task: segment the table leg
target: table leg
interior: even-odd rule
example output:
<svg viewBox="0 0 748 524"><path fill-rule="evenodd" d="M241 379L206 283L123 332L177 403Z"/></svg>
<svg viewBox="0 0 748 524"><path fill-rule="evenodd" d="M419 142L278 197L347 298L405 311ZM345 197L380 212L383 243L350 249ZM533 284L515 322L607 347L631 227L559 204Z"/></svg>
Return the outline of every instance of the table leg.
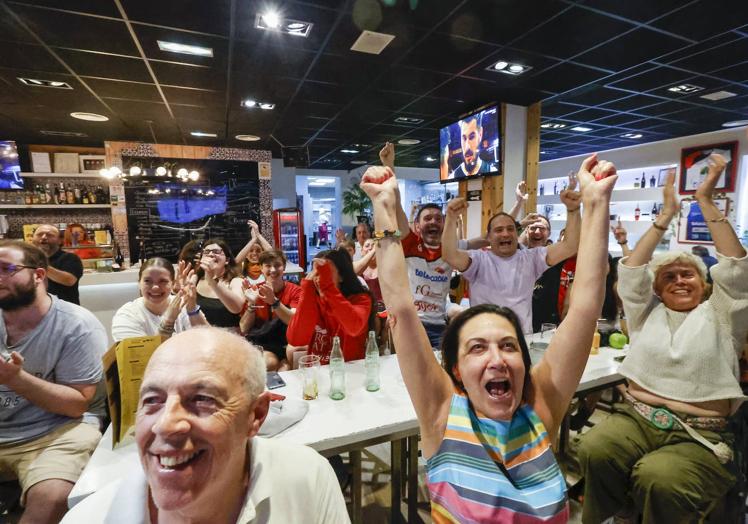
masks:
<svg viewBox="0 0 748 524"><path fill-rule="evenodd" d="M395 440L391 442L391 515L390 522L393 524L400 524L402 517L400 508L401 500L401 482L402 478L401 461L401 456L403 449L403 440Z"/></svg>
<svg viewBox="0 0 748 524"><path fill-rule="evenodd" d="M361 524L362 520L362 465L361 458L362 454L361 450L354 450L349 452L350 461L352 469L351 496L352 504L352 524Z"/></svg>
<svg viewBox="0 0 748 524"><path fill-rule="evenodd" d="M408 517L408 522L412 523L421 522L417 512L418 480L418 448L419 436L415 435L407 438L408 446L407 495Z"/></svg>

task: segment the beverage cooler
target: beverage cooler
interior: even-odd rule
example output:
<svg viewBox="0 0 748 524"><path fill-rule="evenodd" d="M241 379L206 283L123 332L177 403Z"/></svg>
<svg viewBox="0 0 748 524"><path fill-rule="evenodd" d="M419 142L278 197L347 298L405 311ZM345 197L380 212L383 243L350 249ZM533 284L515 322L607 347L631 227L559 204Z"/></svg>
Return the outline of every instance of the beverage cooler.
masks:
<svg viewBox="0 0 748 524"><path fill-rule="evenodd" d="M288 261L299 265L304 270L306 269L305 244L303 230L303 217L301 211L295 208L285 208L273 210L273 227L275 239L275 245L283 251Z"/></svg>

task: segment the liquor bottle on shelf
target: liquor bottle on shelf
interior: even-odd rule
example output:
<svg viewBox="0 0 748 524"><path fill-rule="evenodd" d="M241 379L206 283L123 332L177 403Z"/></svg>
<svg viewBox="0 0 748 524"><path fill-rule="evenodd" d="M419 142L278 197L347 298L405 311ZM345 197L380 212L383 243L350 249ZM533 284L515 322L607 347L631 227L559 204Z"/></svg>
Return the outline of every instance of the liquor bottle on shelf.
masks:
<svg viewBox="0 0 748 524"><path fill-rule="evenodd" d="M655 174L652 174L649 180L649 187L652 188L656 187L656 179L654 175Z"/></svg>
<svg viewBox="0 0 748 524"><path fill-rule="evenodd" d="M554 182L553 191L554 191L554 195L558 194L557 186L557 182Z"/></svg>
<svg viewBox="0 0 748 524"><path fill-rule="evenodd" d="M54 199L53 196L53 192L51 188L51 184L46 182L45 186L44 195L45 199L44 203L48 204L52 204Z"/></svg>
<svg viewBox="0 0 748 524"><path fill-rule="evenodd" d="M656 218L658 214L658 206L656 202L653 205L653 207L651 213L651 219L653 222Z"/></svg>
<svg viewBox="0 0 748 524"><path fill-rule="evenodd" d="M66 198L67 204L74 204L76 203L74 190L71 184L68 184L67 188L66 189Z"/></svg>
<svg viewBox="0 0 748 524"><path fill-rule="evenodd" d="M374 331L369 331L365 355L365 386L366 390L371 392L380 390L380 373L379 350L376 340L376 336Z"/></svg>
<svg viewBox="0 0 748 524"><path fill-rule="evenodd" d="M639 188L639 182L640 182L638 177L635 177L634 182L634 188Z"/></svg>
<svg viewBox="0 0 748 524"><path fill-rule="evenodd" d="M81 194L80 185L76 185L73 190L74 197L76 205L77 204L81 204L82 202L82 198Z"/></svg>
<svg viewBox="0 0 748 524"><path fill-rule="evenodd" d="M83 185L81 192L81 200L82 204L89 204L91 203L88 195L88 190L87 186Z"/></svg>
<svg viewBox="0 0 748 524"><path fill-rule="evenodd" d="M43 190L41 190L41 185L39 184L35 184L34 189L32 195L32 203L35 204L42 204L43 202Z"/></svg>
<svg viewBox="0 0 748 524"><path fill-rule="evenodd" d="M644 172L643 171L642 176L640 183L640 188L642 188L642 189L647 187L646 176Z"/></svg>
<svg viewBox="0 0 748 524"><path fill-rule="evenodd" d="M112 266L112 271L120 271L123 267L124 262L124 258L117 242L115 240L113 252L114 258Z"/></svg>
<svg viewBox="0 0 748 524"><path fill-rule="evenodd" d="M24 204L29 205L33 204L33 199L32 192L29 188L28 190L24 191Z"/></svg>
<svg viewBox="0 0 748 524"><path fill-rule="evenodd" d="M66 190L64 184L64 182L60 182L58 190L58 204L66 204L67 202Z"/></svg>
<svg viewBox="0 0 748 524"><path fill-rule="evenodd" d="M89 203L93 204L97 204L97 200L96 195L94 191L93 186L88 186L87 189Z"/></svg>
<svg viewBox="0 0 748 524"><path fill-rule="evenodd" d="M341 400L345 398L345 365L340 343L340 338L336 336L333 339L333 347L331 353L329 362L330 384L330 391L329 395L332 400Z"/></svg>
<svg viewBox="0 0 748 524"><path fill-rule="evenodd" d="M638 202L637 205L634 211L634 220L637 221L641 218L640 217L641 211Z"/></svg>
<svg viewBox="0 0 748 524"><path fill-rule="evenodd" d="M544 184L541 184L540 186L539 193L541 196L544 195Z"/></svg>

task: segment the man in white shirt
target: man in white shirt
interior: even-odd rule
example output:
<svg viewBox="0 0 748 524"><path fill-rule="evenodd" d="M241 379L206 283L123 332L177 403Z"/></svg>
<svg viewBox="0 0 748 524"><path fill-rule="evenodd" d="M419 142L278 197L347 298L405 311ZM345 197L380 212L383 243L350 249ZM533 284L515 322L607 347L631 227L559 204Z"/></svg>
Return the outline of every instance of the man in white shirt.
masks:
<svg viewBox="0 0 748 524"><path fill-rule="evenodd" d="M349 523L344 500L334 473L328 462L310 448L261 438L256 436L268 412L270 394L265 390L266 374L262 355L243 338L218 328L197 328L170 338L151 356L141 385L135 433L141 464L132 474L86 498L66 515L64 522L188 522L285 523L292 522Z"/></svg>

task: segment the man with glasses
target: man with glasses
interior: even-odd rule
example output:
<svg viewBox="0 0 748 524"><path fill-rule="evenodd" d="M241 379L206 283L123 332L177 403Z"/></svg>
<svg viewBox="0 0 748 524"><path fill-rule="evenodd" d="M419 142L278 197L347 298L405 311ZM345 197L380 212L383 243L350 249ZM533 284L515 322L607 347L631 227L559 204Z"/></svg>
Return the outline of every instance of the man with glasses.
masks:
<svg viewBox="0 0 748 524"><path fill-rule="evenodd" d="M46 282L48 263L45 253L36 247L18 240L1 240L0 245L0 476L3 480L18 479L22 489L21 503L26 509L22 520L30 522L57 522L65 512L67 497L101 436L97 425L87 422L85 415L102 379L101 357L107 347L107 335L102 325L89 311L47 293Z"/></svg>
<svg viewBox="0 0 748 524"><path fill-rule="evenodd" d="M33 235L32 242L46 254L49 260L49 264L47 273L48 283L47 291L61 299L76 304L80 304L78 283L83 273L83 268L81 260L76 254L63 251L60 247L61 241L60 231L54 226L50 224L42 224L36 228Z"/></svg>

